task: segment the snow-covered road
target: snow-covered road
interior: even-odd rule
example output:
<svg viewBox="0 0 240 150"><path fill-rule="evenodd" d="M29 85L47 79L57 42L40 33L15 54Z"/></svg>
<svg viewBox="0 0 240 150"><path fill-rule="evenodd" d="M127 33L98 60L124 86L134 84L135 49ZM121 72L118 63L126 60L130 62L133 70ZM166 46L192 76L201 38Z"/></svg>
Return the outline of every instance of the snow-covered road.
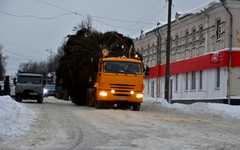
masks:
<svg viewBox="0 0 240 150"><path fill-rule="evenodd" d="M44 99L43 104L38 104L34 102L28 101L21 103L9 102L9 110L13 107L17 112L21 112L17 117L11 112L5 114L5 119L1 114L8 110L1 107L8 104L5 102L12 99L0 97L0 101L1 105L0 110L0 120L5 122L9 119L8 123L0 124L1 126L9 125L4 130L0 130L0 149L18 150L19 149L43 149L56 150L93 149L105 149L109 150L118 149L129 149L136 150L143 149L148 150L173 149L240 149L240 107L220 104L211 104L199 103L191 105L173 104L169 104L159 99L145 99L140 111L123 110L115 109L97 109L89 107L84 107L76 106L69 101L64 101L53 98ZM9 134L5 133L12 127L15 129ZM11 117L16 117L12 121Z"/></svg>

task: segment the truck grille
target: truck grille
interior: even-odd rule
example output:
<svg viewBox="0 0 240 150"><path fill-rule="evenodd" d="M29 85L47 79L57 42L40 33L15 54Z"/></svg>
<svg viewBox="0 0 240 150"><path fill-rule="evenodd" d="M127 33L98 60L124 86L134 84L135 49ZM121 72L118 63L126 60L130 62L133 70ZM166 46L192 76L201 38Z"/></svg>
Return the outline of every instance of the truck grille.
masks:
<svg viewBox="0 0 240 150"><path fill-rule="evenodd" d="M111 89L114 89L115 91L116 92L112 95L117 96L124 96L128 97L131 96L130 91L134 90L135 85L121 84L110 84Z"/></svg>
<svg viewBox="0 0 240 150"><path fill-rule="evenodd" d="M128 90L134 89L135 85L119 84L110 84L111 89L112 88L115 88L116 90L119 89L130 89Z"/></svg>

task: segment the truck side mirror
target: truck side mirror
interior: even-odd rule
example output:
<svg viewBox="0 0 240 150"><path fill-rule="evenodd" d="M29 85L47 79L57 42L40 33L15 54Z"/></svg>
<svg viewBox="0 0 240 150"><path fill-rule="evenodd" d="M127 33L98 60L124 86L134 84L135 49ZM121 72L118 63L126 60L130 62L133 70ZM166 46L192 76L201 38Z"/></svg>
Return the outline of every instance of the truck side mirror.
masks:
<svg viewBox="0 0 240 150"><path fill-rule="evenodd" d="M146 66L145 73L146 76L149 75L149 68L150 67Z"/></svg>
<svg viewBox="0 0 240 150"><path fill-rule="evenodd" d="M95 63L94 67L94 71L97 72L98 72L98 63Z"/></svg>

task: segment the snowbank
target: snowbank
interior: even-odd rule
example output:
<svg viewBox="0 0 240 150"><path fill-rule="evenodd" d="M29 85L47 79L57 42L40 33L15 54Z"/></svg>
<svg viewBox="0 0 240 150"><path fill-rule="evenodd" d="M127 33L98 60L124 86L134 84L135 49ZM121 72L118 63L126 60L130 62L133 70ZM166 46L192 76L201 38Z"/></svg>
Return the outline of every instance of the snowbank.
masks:
<svg viewBox="0 0 240 150"><path fill-rule="evenodd" d="M144 97L144 102L155 102L160 103L158 104L164 107L173 108L192 114L195 113L208 113L221 116L224 117L230 117L238 119L240 119L240 106L231 105L215 103L194 103L189 105L176 103L172 104L169 103L165 100L161 98Z"/></svg>
<svg viewBox="0 0 240 150"><path fill-rule="evenodd" d="M5 137L13 136L21 134L25 131L29 129L29 121L31 121L33 119L34 115L34 113L29 109L24 106L24 104L20 103L19 103L14 100L9 96L0 96L0 138Z"/></svg>

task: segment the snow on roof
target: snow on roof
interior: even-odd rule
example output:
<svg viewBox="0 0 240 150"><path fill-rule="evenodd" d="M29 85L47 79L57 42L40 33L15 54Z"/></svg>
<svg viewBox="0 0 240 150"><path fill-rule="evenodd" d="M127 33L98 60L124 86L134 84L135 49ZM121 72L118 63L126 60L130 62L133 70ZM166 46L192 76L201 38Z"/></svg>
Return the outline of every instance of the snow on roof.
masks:
<svg viewBox="0 0 240 150"><path fill-rule="evenodd" d="M181 18L188 15L192 15L200 13L211 7L216 4L220 3L220 0L211 0L211 1L200 6L192 9L188 11L184 12L178 11L176 13L176 17L177 15L179 19L180 18ZM143 31L141 35L135 36L131 38L134 38L135 39L139 37L143 34L147 34L147 33L151 32L158 27L161 27L167 24L167 22L159 21L159 23L158 21L159 25L150 29L148 29L145 31ZM173 17L171 20L172 22L176 20L177 19L175 16L174 20Z"/></svg>
<svg viewBox="0 0 240 150"><path fill-rule="evenodd" d="M202 12L216 4L220 3L220 1L218 0L213 0L200 6L192 9L184 13L180 12L176 12L180 14L179 15L180 18L190 14L197 14Z"/></svg>

